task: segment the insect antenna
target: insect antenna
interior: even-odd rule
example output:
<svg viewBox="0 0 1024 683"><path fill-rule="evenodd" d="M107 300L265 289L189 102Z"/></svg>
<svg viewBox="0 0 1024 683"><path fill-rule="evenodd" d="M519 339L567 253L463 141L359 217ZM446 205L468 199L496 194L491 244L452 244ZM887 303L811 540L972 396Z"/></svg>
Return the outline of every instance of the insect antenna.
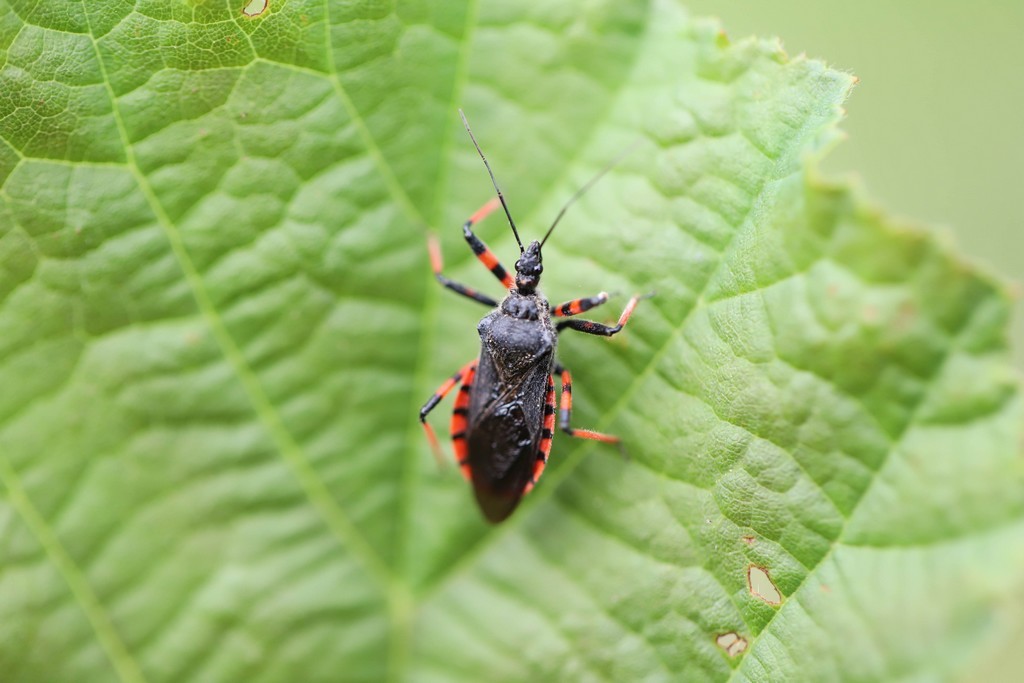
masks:
<svg viewBox="0 0 1024 683"><path fill-rule="evenodd" d="M461 108L458 110L466 129L488 172L513 232L521 253L523 253L524 249L516 227L503 195L497 183L494 175L487 160L484 155L472 132L468 122Z"/></svg>
<svg viewBox="0 0 1024 683"><path fill-rule="evenodd" d="M540 243L542 247L570 206L595 184L602 177L619 163L627 156L634 151L638 143L633 143L624 150L607 164L574 193L563 206L556 217Z"/></svg>

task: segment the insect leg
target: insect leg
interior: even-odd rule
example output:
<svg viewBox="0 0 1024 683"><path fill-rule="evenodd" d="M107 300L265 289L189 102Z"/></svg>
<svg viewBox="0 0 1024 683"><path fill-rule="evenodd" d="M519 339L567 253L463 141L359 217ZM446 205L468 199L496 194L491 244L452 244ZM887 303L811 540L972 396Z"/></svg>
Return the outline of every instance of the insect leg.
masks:
<svg viewBox="0 0 1024 683"><path fill-rule="evenodd" d="M559 332L567 328L586 333L603 336L611 336L622 330L627 322L640 299L645 298L649 298L653 294L649 294L644 296L633 296L628 303L615 326L610 326L595 322L586 320L568 320L557 323L556 328Z"/></svg>
<svg viewBox="0 0 1024 683"><path fill-rule="evenodd" d="M605 292L600 292L597 296L585 297L573 300L551 307L551 315L558 317L571 316L584 312L604 303L608 300L608 294Z"/></svg>
<svg viewBox="0 0 1024 683"><path fill-rule="evenodd" d="M559 416L559 426L561 430L570 435L579 438L594 440L617 445L621 451L625 454L620 438L616 436L585 429L576 429L571 427L572 397L572 383L570 371L561 366L556 366L555 372L561 375L562 381L562 389Z"/></svg>
<svg viewBox="0 0 1024 683"><path fill-rule="evenodd" d="M478 360L474 359L445 381L423 406L420 411L420 420L423 425L427 437L439 465L443 465L443 456L435 432L426 420L427 416L438 404L457 384L467 376L471 378L475 371Z"/></svg>
<svg viewBox="0 0 1024 683"><path fill-rule="evenodd" d="M471 470L468 460L468 445L466 439L466 432L468 424L468 413L470 396L477 365L475 360L466 370L455 403L450 424L450 431L456 460L466 480L471 480Z"/></svg>
<svg viewBox="0 0 1024 683"><path fill-rule="evenodd" d="M453 281L446 277L442 273L443 264L440 247L436 237L432 233L428 238L428 247L432 269L437 280L441 285L461 295L491 307L497 307L497 301L489 296L464 285ZM498 205L496 200L493 200L472 215L463 228L468 229L472 224L482 219Z"/></svg>
<svg viewBox="0 0 1024 683"><path fill-rule="evenodd" d="M507 289L513 288L515 283L514 278L502 265L496 256L472 231L472 225L482 219L500 205L500 199L494 198L482 207L467 220L463 227L464 237L477 257L486 268L500 280Z"/></svg>
<svg viewBox="0 0 1024 683"><path fill-rule="evenodd" d="M542 433L537 456L531 478L524 489L524 495L534 487L544 470L550 453L555 422L555 393L553 375L549 375L547 392L545 397L544 418Z"/></svg>

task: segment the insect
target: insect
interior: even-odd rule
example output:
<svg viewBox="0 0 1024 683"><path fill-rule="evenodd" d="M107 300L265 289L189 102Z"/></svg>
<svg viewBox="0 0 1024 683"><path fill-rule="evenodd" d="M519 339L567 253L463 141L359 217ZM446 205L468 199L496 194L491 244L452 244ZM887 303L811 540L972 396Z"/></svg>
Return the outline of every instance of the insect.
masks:
<svg viewBox="0 0 1024 683"><path fill-rule="evenodd" d="M572 381L570 372L556 361L557 334L566 329L610 337L623 329L642 296L632 296L615 326L571 318L608 301L608 293L575 299L552 307L538 289L543 267L541 250L568 207L619 160L613 161L577 191L562 208L542 240L523 245L508 206L485 157L460 108L461 119L492 180L497 196L474 213L463 225L463 235L475 255L509 291L501 302L443 276L439 242L431 235L428 245L435 278L446 288L494 309L476 326L481 340L481 353L442 384L420 410L420 419L434 452L440 457L440 445L426 416L458 385L451 423L452 447L463 474L472 484L475 497L486 519L495 524L507 518L539 479L548 461L555 424L555 374L561 378L559 428L571 436L620 445L619 437L571 426ZM472 227L501 205L521 252L512 276L473 231ZM569 318L554 324L551 317Z"/></svg>

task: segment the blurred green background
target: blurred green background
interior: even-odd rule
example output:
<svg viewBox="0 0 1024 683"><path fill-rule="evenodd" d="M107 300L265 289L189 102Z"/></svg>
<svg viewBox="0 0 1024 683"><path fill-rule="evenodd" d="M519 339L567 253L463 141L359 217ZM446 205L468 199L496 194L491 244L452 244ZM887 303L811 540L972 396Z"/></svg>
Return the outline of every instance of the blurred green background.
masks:
<svg viewBox="0 0 1024 683"><path fill-rule="evenodd" d="M858 75L860 82L847 103L848 119L841 125L850 137L830 154L823 168L830 174L855 171L874 199L895 216L908 217L951 235L965 255L1012 280L1017 297L1013 327L1016 366L1024 371L1024 98L1024 3L1020 0L984 0L969 3L944 0L863 0L855 3L837 0L688 0L694 15L719 16L733 41L752 34L780 36L790 55L802 53Z"/></svg>

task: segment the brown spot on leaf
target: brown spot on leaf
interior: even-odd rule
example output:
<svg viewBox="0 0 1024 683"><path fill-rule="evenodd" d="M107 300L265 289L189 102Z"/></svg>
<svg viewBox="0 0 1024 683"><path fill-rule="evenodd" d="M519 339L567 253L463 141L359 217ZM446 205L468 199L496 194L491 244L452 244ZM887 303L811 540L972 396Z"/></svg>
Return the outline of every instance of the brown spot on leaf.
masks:
<svg viewBox="0 0 1024 683"><path fill-rule="evenodd" d="M269 7L269 0L249 0L249 1L242 10L243 15L251 18L259 16L265 13Z"/></svg>
<svg viewBox="0 0 1024 683"><path fill-rule="evenodd" d="M716 644L720 647L731 657L735 657L744 651L747 647L748 643L746 639L740 636L735 632L727 632L716 637Z"/></svg>
<svg viewBox="0 0 1024 683"><path fill-rule="evenodd" d="M752 546L753 545L755 541L755 537L751 535L747 535L742 537L742 541L748 546Z"/></svg>
<svg viewBox="0 0 1024 683"><path fill-rule="evenodd" d="M747 573L748 588L751 594L771 605L776 606L782 604L782 595L769 576L767 570L756 565L749 565Z"/></svg>

